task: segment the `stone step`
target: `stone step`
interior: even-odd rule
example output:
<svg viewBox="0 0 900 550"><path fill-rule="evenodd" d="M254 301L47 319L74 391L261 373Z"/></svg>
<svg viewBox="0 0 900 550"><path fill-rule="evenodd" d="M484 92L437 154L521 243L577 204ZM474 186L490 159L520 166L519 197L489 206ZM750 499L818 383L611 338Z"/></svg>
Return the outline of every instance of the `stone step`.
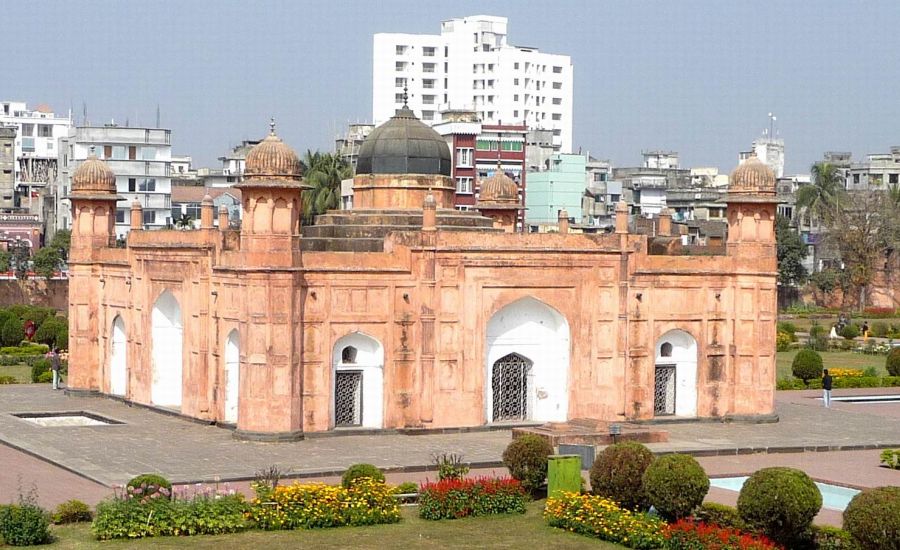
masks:
<svg viewBox="0 0 900 550"><path fill-rule="evenodd" d="M352 239L340 238L320 238L301 238L300 245L302 251L343 252L383 252L384 248L384 240L380 238L356 238Z"/></svg>

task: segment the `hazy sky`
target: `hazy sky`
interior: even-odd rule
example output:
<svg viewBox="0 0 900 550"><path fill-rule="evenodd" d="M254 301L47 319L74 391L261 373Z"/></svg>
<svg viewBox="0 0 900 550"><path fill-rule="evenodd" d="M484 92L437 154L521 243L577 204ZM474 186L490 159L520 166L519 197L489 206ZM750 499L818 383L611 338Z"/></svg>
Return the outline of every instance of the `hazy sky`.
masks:
<svg viewBox="0 0 900 550"><path fill-rule="evenodd" d="M163 126L173 129L173 152L193 155L197 166L215 166L217 157L244 138L263 137L270 114L276 116L280 135L298 151L332 148L334 135L349 122L371 120L372 35L377 32L437 33L442 19L480 14L509 16L509 42L572 56L575 72L574 145L622 166L639 163L641 149L665 148L680 151L683 166L713 165L730 172L738 155L768 124L767 112L775 112L786 147L786 173L803 172L827 150L851 150L856 159L900 143L900 2L893 0L859 2L843 0L573 1L546 0L484 1L231 1L4 1L0 13L4 22L0 99L50 104L58 113L72 109L80 124L83 102L91 121L154 125L157 103L161 108Z"/></svg>

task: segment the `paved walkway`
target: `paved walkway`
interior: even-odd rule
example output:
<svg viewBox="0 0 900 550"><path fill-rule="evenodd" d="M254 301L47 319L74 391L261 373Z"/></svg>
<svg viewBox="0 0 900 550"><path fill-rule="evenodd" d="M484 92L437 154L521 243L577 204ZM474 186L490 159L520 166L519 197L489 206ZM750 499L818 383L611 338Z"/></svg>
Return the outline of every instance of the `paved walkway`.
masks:
<svg viewBox="0 0 900 550"><path fill-rule="evenodd" d="M235 441L228 430L199 424L104 398L67 396L44 385L0 385L0 441L106 486L122 483L139 473L158 472L175 482L249 479L259 470L274 464L290 476L317 476L337 473L356 462L370 462L382 468L399 470L429 466L433 453L461 452L467 461L485 466L497 463L510 438L508 430L452 434L318 437L291 443L262 443ZM874 413L873 405L843 404L826 411L810 392L778 392L777 407L781 421L773 424L729 424L702 422L676 424L665 427L670 433L670 442L649 445L657 452L674 451L724 455L751 452L798 451L808 449L872 448L885 445L900 448L900 416ZM121 425L89 427L41 427L12 416L13 412L90 411L125 423ZM842 390L836 394L876 393L876 390ZM886 406L900 408L900 403Z"/></svg>

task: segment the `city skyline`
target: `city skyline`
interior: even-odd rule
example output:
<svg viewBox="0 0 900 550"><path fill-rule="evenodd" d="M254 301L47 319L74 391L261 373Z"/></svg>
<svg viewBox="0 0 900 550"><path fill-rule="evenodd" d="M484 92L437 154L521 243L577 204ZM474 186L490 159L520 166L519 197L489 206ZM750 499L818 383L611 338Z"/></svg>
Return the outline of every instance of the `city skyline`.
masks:
<svg viewBox="0 0 900 550"><path fill-rule="evenodd" d="M899 144L900 114L891 93L900 79L900 67L885 61L887 52L900 50L900 37L886 32L853 32L864 21L878 21L885 30L900 20L900 6L888 1L852 6L837 2L723 5L712 1L619 3L495 3L459 2L451 6L413 6L389 1L367 10L350 3L165 3L142 5L126 3L12 3L4 8L9 19L20 22L7 33L17 72L2 85L3 99L50 104L58 114L70 111L80 125L84 103L91 123L154 125L159 104L162 125L173 130L173 153L192 155L197 166L214 166L217 158L242 140L263 137L270 115L277 118L280 135L299 150L332 150L334 137L350 123L371 118L372 36L379 32L435 34L442 19L482 14L510 17L510 43L570 55L575 67L573 148L624 166L639 164L641 150L664 149L680 151L683 166L714 166L727 173L737 164L737 155L768 127L768 112L777 114L779 134L786 141L786 174L804 172L828 150L852 151L856 161Z"/></svg>

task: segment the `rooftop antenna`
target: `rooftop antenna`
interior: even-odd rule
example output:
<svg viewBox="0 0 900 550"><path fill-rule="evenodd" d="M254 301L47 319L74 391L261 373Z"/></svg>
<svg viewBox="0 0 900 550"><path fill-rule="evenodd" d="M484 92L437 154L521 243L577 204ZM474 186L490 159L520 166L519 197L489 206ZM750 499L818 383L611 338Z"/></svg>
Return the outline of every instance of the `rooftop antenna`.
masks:
<svg viewBox="0 0 900 550"><path fill-rule="evenodd" d="M83 117L82 124L85 126L89 125L88 124L87 115L88 117L87 111L86 102L83 102Z"/></svg>
<svg viewBox="0 0 900 550"><path fill-rule="evenodd" d="M156 128L161 128L161 127L160 107L158 103L157 105L156 114Z"/></svg>
<svg viewBox="0 0 900 550"><path fill-rule="evenodd" d="M403 100L403 104L404 108L408 108L408 91L407 82L405 78L404 80L404 85L402 98Z"/></svg>
<svg viewBox="0 0 900 550"><path fill-rule="evenodd" d="M772 112L768 112L768 116L770 120L769 135L770 139L774 139L775 138L774 127L775 122L777 118Z"/></svg>
<svg viewBox="0 0 900 550"><path fill-rule="evenodd" d="M270 135L274 136L276 135L275 131L276 121L275 123L275 118L273 115L270 119Z"/></svg>

